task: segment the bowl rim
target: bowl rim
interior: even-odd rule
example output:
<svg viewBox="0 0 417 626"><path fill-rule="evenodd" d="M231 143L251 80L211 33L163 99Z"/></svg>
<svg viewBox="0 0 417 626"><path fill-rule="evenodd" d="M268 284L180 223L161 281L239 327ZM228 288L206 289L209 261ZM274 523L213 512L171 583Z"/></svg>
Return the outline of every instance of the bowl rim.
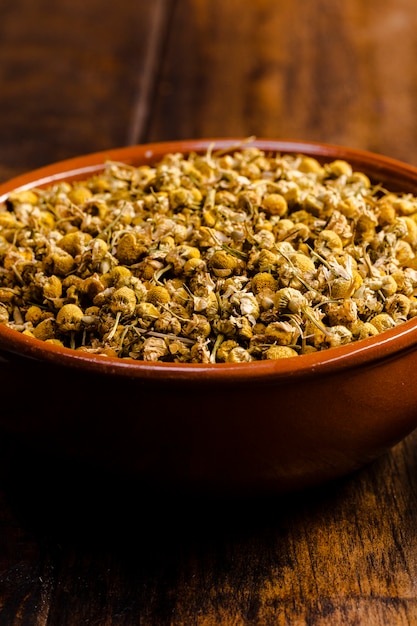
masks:
<svg viewBox="0 0 417 626"><path fill-rule="evenodd" d="M364 167L382 175L394 171L402 178L414 179L417 189L417 166L399 160L383 154L362 149L331 143L294 139L275 139L259 137L244 138L240 137L215 137L211 138L174 140L126 145L83 154L60 160L23 172L9 179L0 182L0 202L3 202L12 191L28 189L38 186L44 186L70 178L79 178L101 170L105 160L122 160L126 163L136 164L139 156L142 164L152 163L168 152L202 152L213 147L219 150L241 149L247 147L256 147L266 151L299 154L307 154L320 160L345 159L354 162L356 167Z"/></svg>
<svg viewBox="0 0 417 626"><path fill-rule="evenodd" d="M273 381L321 375L393 358L404 352L412 350L417 345L417 317L375 336L342 346L329 348L318 352L277 360L256 361L247 363L173 363L145 361L92 354L46 343L0 324L0 354L8 361L8 355L16 355L49 364L81 369L92 373L113 375L144 380L186 382L192 378L204 384L212 380L226 382ZM417 189L417 167L387 156L364 150L323 142L282 139L229 137L221 138L188 139L146 143L119 147L94 152L55 162L24 173L0 183L0 202L4 202L11 192L44 186L69 179L79 179L102 170L107 160L135 164L151 164L167 153L180 152L203 152L210 148L227 151L249 147L255 147L266 151L297 154L306 154L322 161L344 159L376 178L397 180Z"/></svg>

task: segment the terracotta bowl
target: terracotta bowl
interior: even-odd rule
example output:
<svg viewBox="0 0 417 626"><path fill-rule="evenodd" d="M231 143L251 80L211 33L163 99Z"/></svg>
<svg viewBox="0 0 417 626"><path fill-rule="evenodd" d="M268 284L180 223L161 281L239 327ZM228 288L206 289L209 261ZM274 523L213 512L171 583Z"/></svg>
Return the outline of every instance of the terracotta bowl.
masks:
<svg viewBox="0 0 417 626"><path fill-rule="evenodd" d="M119 472L125 472L148 483L170 488L251 493L285 492L319 484L348 474L379 456L417 427L417 387L413 379L417 366L417 318L372 338L315 353L288 359L235 364L168 364L105 358L50 345L1 326L0 339L2 400L0 410L0 426L40 449ZM15 188L44 186L58 180L81 178L101 169L106 158L133 164L152 163L168 152L204 151L213 141L219 149L236 144L236 139L209 139L133 146L74 158L23 175L0 185L1 200ZM417 193L417 169L383 156L337 146L315 143L261 139L252 143L262 149L311 155L323 162L342 158L388 188Z"/></svg>

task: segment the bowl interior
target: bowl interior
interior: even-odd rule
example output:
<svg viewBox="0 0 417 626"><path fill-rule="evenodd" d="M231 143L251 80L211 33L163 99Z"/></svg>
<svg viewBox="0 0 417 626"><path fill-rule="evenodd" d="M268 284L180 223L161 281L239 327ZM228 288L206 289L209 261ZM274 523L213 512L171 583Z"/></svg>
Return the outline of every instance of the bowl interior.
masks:
<svg viewBox="0 0 417 626"><path fill-rule="evenodd" d="M239 380L247 378L269 378L291 376L320 375L328 370L353 367L413 349L417 341L416 320L411 320L395 328L385 332L381 335L342 346L293 358L249 363L179 364L121 359L80 352L38 341L4 326L0 326L0 350L3 355L13 354L57 364L121 376L144 377L178 381L195 375L201 380ZM367 174L373 182L380 183L390 190L417 193L417 168L382 155L341 146L312 142L266 139L212 138L198 140L177 141L130 146L84 155L49 165L21 175L0 185L0 202L4 202L12 191L43 187L65 180L80 180L100 171L108 160L134 165L151 164L158 162L166 153L177 153L204 152L208 150L232 151L241 147L254 146L266 152L289 154L302 154L314 157L322 163L340 159L348 161L354 168Z"/></svg>

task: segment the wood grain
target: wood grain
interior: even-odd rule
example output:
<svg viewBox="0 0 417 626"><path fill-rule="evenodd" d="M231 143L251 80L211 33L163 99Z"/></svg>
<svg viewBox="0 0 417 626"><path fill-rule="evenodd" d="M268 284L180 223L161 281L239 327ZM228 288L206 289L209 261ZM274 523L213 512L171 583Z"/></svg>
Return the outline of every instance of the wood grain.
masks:
<svg viewBox="0 0 417 626"><path fill-rule="evenodd" d="M211 0L185 0L176 4L162 78L160 82L149 137L182 138L186 137L245 136L251 135L323 141L372 150L415 163L416 124L414 111L417 92L417 73L414 62L415 54L417 17L412 0L352 2L347 3L318 0L304 4L302 9L290 0L259 0L243 7L239 0Z"/></svg>
<svg viewBox="0 0 417 626"><path fill-rule="evenodd" d="M185 499L176 494L149 493L126 477L106 475L93 468L38 453L4 432L0 439L0 626L165 626L258 625L262 626L417 625L417 435L415 431L392 451L368 467L336 483L283 498L240 500ZM120 0L116 3L74 0L3 0L0 27L0 179L73 155L139 142L196 137L251 135L326 141L380 152L417 165L415 104L417 93L417 17L414 0L351 1L315 0L299 4L286 0L259 0L243 3L236 0Z"/></svg>
<svg viewBox="0 0 417 626"><path fill-rule="evenodd" d="M159 49L164 37L164 19L168 16L169 0L155 0L151 3L128 0L118 3L104 3L97 0L61 0L51 3L46 0L16 0L3 6L0 24L0 83L2 87L0 98L0 151L1 163L0 176L3 180L26 170L80 154L130 144L141 139L148 114L155 78L158 74Z"/></svg>
<svg viewBox="0 0 417 626"><path fill-rule="evenodd" d="M199 499L185 501L172 494L159 499L150 494L136 491L133 483L47 457L40 460L32 451L21 449L16 441L8 441L9 453L3 454L2 471L4 494L2 525L1 561L2 565L0 624L132 624L140 616L144 624L416 624L417 545L415 528L416 494L415 474L417 437L412 436L390 454L351 477L316 490L283 498L219 501ZM18 452L26 454L24 464ZM39 621L31 621L35 612Z"/></svg>

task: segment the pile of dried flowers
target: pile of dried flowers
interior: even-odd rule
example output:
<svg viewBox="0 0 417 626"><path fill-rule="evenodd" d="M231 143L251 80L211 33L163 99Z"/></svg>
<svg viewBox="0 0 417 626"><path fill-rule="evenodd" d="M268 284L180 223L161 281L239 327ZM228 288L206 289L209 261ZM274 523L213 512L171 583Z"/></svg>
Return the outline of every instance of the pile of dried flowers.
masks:
<svg viewBox="0 0 417 626"><path fill-rule="evenodd" d="M240 362L296 356L353 342L385 331L417 315L417 197L389 192L341 159L323 165L310 156L270 153L249 147L230 151L167 155L156 164L135 166L108 161L103 171L81 181L59 182L43 189L17 190L0 206L0 322L37 339L92 353L142 360L197 363Z"/></svg>

